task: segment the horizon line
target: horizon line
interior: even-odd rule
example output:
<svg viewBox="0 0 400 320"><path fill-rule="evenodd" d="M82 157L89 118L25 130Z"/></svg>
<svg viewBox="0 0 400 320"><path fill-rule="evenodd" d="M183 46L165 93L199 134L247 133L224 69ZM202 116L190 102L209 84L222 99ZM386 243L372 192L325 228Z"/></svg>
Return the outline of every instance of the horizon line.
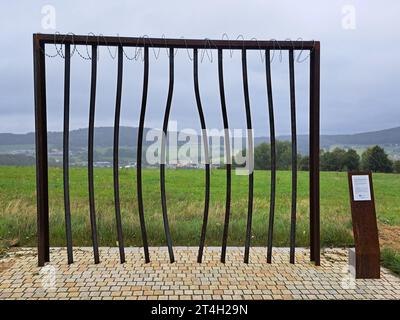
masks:
<svg viewBox="0 0 400 320"><path fill-rule="evenodd" d="M356 135L360 134L373 133L390 130L396 129L400 128L400 124L399 126L395 127L388 128L376 130L359 132L351 133L329 133L331 134L320 133L320 136L335 136L342 135L340 136L347 135ZM4 132L0 132L0 134L26 135L35 133L35 131L29 131L24 133ZM88 130L87 126L86 128L82 128L72 129L68 132L83 130ZM104 128L115 128L112 126L98 126L100 127L95 127L95 129ZM136 129L139 127L133 126L120 126L120 128L131 128ZM50 133L61 133L64 131L47 131L48 135ZM162 130L162 128L146 127L143 128L146 129L151 129L158 130L156 129ZM299 136L307 136L310 134L308 133L300 133L296 135ZM269 137L266 135L262 135L258 136L254 136L254 138L260 138ZM279 136L286 136L291 134L289 133L286 133L282 134L277 135ZM188 128L184 128L182 130L186 129ZM178 132L180 131L176 131L174 132ZM223 128L220 129L223 130Z"/></svg>

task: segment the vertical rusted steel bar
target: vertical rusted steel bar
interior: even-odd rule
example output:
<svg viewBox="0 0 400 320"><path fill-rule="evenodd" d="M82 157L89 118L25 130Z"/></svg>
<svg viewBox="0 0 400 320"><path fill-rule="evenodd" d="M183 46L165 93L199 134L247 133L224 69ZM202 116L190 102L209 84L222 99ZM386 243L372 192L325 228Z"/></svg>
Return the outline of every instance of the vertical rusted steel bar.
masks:
<svg viewBox="0 0 400 320"><path fill-rule="evenodd" d="M161 196L163 219L165 232L169 255L171 264L175 261L174 256L172 245L172 241L170 231L168 219L166 198L165 185L165 174L166 152L167 134L169 117L171 106L173 93L174 77L174 49L172 46L169 51L169 87L167 100L165 114L164 113L163 130L161 147L160 170L160 176Z"/></svg>
<svg viewBox="0 0 400 320"><path fill-rule="evenodd" d="M218 48L218 64L219 86L221 104L221 108L223 120L224 130L224 135L226 167L226 193L225 216L223 234L222 245L221 258L221 262L225 264L226 254L226 250L228 234L229 226L230 213L231 197L231 159L230 140L228 120L225 97L224 85L223 70L223 50Z"/></svg>
<svg viewBox="0 0 400 320"><path fill-rule="evenodd" d="M320 265L320 190L319 171L320 133L320 43L315 41L315 45L310 54L310 119L309 123L310 127L309 137L310 173L309 181L310 207L310 259L315 262L315 265Z"/></svg>
<svg viewBox="0 0 400 320"><path fill-rule="evenodd" d="M314 155L312 154L313 150L314 138L313 136L314 132L314 121L315 123L313 112L314 83L314 78L313 76L315 72L315 64L313 58L313 52L310 52L310 68L309 107L309 203L310 207L309 218L309 230L310 252L310 261L315 261L314 252L315 254L314 237L314 208L315 202L314 197L315 197L313 188L314 182L313 170L314 168Z"/></svg>
<svg viewBox="0 0 400 320"><path fill-rule="evenodd" d="M249 171L248 182L248 211L246 233L245 245L244 262L249 263L249 259L251 236L252 217L253 205L254 174L253 144L252 125L250 103L248 83L247 66L247 58L246 49L242 49L242 64L243 86L245 105L246 118L247 128L247 133L248 141L246 153L246 166Z"/></svg>
<svg viewBox="0 0 400 320"><path fill-rule="evenodd" d="M202 130L202 137L204 146L205 162L205 199L203 217L203 221L197 262L201 264L203 254L206 235L206 231L208 220L209 211L210 189L210 168L208 150L208 136L207 136L205 119L202 106L200 94L198 74L198 50L194 48L193 53L193 62L194 84L195 97Z"/></svg>
<svg viewBox="0 0 400 320"><path fill-rule="evenodd" d="M36 180L37 214L37 228L38 266L44 266L45 262L49 262L49 217L48 194L48 169L47 146L47 126L46 103L45 52L45 45L40 41L38 36L34 34L33 39L34 85L35 111L35 136L36 158Z"/></svg>
<svg viewBox="0 0 400 320"><path fill-rule="evenodd" d="M291 168L292 174L292 181L291 216L290 241L290 263L294 264L295 262L296 220L296 213L297 191L297 144L296 121L296 113L295 90L295 85L294 62L294 52L291 48L289 51L289 65L290 87L290 94L291 116L291 128L292 162Z"/></svg>
<svg viewBox="0 0 400 320"><path fill-rule="evenodd" d="M271 169L271 175L270 198L270 207L269 218L267 250L267 263L271 263L272 259L273 233L274 220L275 210L275 203L276 181L276 148L274 115L272 85L271 69L270 50L265 50L266 73L267 91L268 101L269 119L270 135Z"/></svg>
<svg viewBox="0 0 400 320"><path fill-rule="evenodd" d="M99 263L99 254L97 232L96 216L95 209L94 186L94 171L93 167L94 145L94 129L95 111L96 89L97 67L97 46L93 44L92 48L91 63L91 78L90 101L89 119L88 134L88 175L89 197L89 204L90 214L91 230L94 258L95 265Z"/></svg>
<svg viewBox="0 0 400 320"><path fill-rule="evenodd" d="M137 149L137 171L136 169L137 177L137 195L139 216L143 246L144 250L145 262L150 263L147 235L145 223L144 212L143 200L142 189L142 150L144 127L145 117L147 101L148 83L149 75L149 51L148 47L144 47L144 65L143 86L141 108L140 114L138 134Z"/></svg>
<svg viewBox="0 0 400 320"><path fill-rule="evenodd" d="M124 248L122 227L120 207L119 186L119 153L118 155L119 147L119 131L120 123L121 101L122 90L123 70L123 50L122 46L118 46L118 60L117 81L115 114L114 125L114 132L113 155L113 167L114 189L114 198L116 219L117 233L120 256L120 262L123 263L125 262L125 255Z"/></svg>
<svg viewBox="0 0 400 320"><path fill-rule="evenodd" d="M63 178L64 200L65 222L66 230L67 250L67 254L68 264L73 263L72 232L71 227L70 196L69 187L69 131L70 97L70 60L71 56L70 49L70 45L66 43L65 48L65 55L64 60L65 65L64 76L64 115L63 138Z"/></svg>

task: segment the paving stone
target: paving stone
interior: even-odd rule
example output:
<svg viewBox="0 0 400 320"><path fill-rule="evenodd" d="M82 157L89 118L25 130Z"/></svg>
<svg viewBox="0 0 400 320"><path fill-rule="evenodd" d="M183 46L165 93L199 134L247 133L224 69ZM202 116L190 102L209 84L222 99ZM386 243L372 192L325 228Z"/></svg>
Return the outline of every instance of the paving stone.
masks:
<svg viewBox="0 0 400 320"><path fill-rule="evenodd" d="M12 251L7 257L0 260L0 299L61 299L65 300L72 299L158 300L253 299L309 299L400 299L400 278L383 267L380 280L351 279L346 271L347 257L347 249L326 249L321 252L321 266L317 267L309 262L309 251L303 248L296 248L296 265L289 264L289 248L274 248L272 264L267 264L265 258L265 248L251 248L249 265L243 263L243 248L231 247L227 248L226 264L220 263L220 248L212 247L205 248L203 264L196 263L198 249L194 247L175 247L176 263L170 264L167 248L150 248L152 262L147 264L143 261L142 248L126 248L126 264L119 264L118 248L100 248L101 262L97 265L93 264L91 248L74 248L74 264L68 266L65 257L66 248L51 248L50 259L51 273L37 266L36 250L32 248L19 248L18 254Z"/></svg>

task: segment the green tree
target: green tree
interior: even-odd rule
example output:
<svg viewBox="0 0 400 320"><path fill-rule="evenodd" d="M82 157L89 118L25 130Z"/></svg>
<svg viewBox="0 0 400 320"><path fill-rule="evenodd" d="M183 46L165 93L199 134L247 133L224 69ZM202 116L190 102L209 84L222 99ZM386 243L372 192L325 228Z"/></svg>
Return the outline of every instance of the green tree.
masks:
<svg viewBox="0 0 400 320"><path fill-rule="evenodd" d="M298 169L302 171L308 171L309 169L309 156L303 156L298 159Z"/></svg>
<svg viewBox="0 0 400 320"><path fill-rule="evenodd" d="M344 154L343 165L342 170L347 170L352 171L361 169L360 168L360 157L354 149L348 149L346 153Z"/></svg>
<svg viewBox="0 0 400 320"><path fill-rule="evenodd" d="M400 173L400 160L397 160L393 162L393 168L394 172L399 173Z"/></svg>
<svg viewBox="0 0 400 320"><path fill-rule="evenodd" d="M287 141L276 141L276 163L277 169L284 170L290 169L291 167L292 156L291 155L291 142ZM263 143L256 146L254 150L254 159L255 169L264 170L271 170L271 148L270 144ZM298 154L298 162L299 163L301 158L300 159Z"/></svg>
<svg viewBox="0 0 400 320"><path fill-rule="evenodd" d="M383 148L376 145L367 149L362 155L362 168L365 170L369 170L373 172L393 172L393 163L388 157Z"/></svg>
<svg viewBox="0 0 400 320"><path fill-rule="evenodd" d="M320 158L321 170L328 171L341 171L343 168L344 164L343 164L346 151L342 149L338 148L333 149L335 150L324 152L322 153Z"/></svg>
<svg viewBox="0 0 400 320"><path fill-rule="evenodd" d="M287 141L276 141L276 147L277 169L285 170L290 169L291 165L291 159L292 155L291 150L291 142Z"/></svg>
<svg viewBox="0 0 400 320"><path fill-rule="evenodd" d="M321 170L328 171L337 171L358 170L360 167L360 157L355 150L351 149L345 150L340 148L336 148L331 151L322 151L320 158Z"/></svg>
<svg viewBox="0 0 400 320"><path fill-rule="evenodd" d="M0 154L0 165L6 165L25 166L30 166L35 164L35 158L31 156L23 155L4 154Z"/></svg>
<svg viewBox="0 0 400 320"><path fill-rule="evenodd" d="M270 153L271 147L270 149L270 144L264 143L261 144L255 147L254 152L254 159L255 169L266 170L272 169L271 168L271 160Z"/></svg>

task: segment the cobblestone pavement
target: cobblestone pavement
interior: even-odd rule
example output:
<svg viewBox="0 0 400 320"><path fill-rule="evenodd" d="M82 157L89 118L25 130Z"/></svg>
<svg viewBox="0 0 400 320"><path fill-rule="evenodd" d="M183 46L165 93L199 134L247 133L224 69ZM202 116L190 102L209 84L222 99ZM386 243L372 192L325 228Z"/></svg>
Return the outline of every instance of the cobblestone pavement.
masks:
<svg viewBox="0 0 400 320"><path fill-rule="evenodd" d="M0 259L0 299L161 299L388 299L400 299L400 279L382 267L380 280L354 280L347 271L347 249L327 249L322 252L320 267L316 267L309 262L308 250L299 248L296 252L296 265L289 264L289 252L287 248L274 248L273 264L266 264L266 248L251 248L250 264L243 264L243 248L232 247L227 249L227 263L223 264L219 262L220 248L206 247L203 264L196 263L197 247L174 247L177 263L169 264L167 248L150 248L151 262L145 265L142 248L126 248L127 263L119 264L118 248L100 248L101 260L100 264L94 265L91 248L74 248L75 263L67 265L65 248L51 248L51 262L44 268L37 267L36 249L20 248L9 253L8 257Z"/></svg>

